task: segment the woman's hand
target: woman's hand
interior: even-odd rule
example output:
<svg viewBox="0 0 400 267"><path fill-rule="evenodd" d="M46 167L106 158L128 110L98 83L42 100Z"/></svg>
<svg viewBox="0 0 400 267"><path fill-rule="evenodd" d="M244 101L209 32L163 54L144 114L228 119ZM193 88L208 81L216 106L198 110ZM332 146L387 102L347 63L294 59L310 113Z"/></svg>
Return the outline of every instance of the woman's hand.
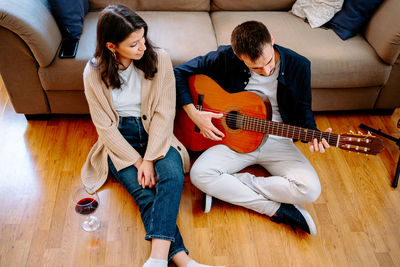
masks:
<svg viewBox="0 0 400 267"><path fill-rule="evenodd" d="M143 160L138 169L138 182L142 187L143 188L147 187L152 188L156 183L156 177L154 169L153 161Z"/></svg>
<svg viewBox="0 0 400 267"><path fill-rule="evenodd" d="M139 168L141 165L143 161L142 157L141 159L140 157L133 165L134 165L134 168L135 166L138 171L139 169Z"/></svg>

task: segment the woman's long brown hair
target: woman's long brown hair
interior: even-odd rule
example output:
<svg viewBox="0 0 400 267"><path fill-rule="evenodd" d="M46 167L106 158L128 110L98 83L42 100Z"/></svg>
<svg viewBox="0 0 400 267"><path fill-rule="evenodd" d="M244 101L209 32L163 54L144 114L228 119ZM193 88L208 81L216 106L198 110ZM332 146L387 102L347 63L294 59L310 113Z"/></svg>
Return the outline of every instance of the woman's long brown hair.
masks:
<svg viewBox="0 0 400 267"><path fill-rule="evenodd" d="M147 37L148 27L145 21L138 15L127 7L120 5L108 5L101 13L97 25L97 44L94 56L95 60L91 60L90 64L96 68L100 68L102 81L103 80L108 88L121 88L121 81L118 74L118 67L119 63L108 48L106 48L106 43L110 42L116 45L125 40L130 34L143 28L146 47L143 57L139 60L133 60L133 64L139 69L143 71L146 79L152 79L157 71L157 55L153 46Z"/></svg>

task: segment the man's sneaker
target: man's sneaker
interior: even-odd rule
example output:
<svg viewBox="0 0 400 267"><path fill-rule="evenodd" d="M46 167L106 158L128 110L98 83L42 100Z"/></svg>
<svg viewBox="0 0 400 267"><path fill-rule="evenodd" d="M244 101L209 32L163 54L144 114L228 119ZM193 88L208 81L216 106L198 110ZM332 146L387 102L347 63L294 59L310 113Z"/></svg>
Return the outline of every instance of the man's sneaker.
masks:
<svg viewBox="0 0 400 267"><path fill-rule="evenodd" d="M276 213L277 216L271 216L271 220L275 222L282 223L286 224L290 226L295 230L295 228L299 228L308 233L312 235L316 235L317 233L316 227L314 222L310 214L303 208L299 205L295 205L291 204L281 203L280 207Z"/></svg>
<svg viewBox="0 0 400 267"><path fill-rule="evenodd" d="M213 202L214 201L212 196L205 193L203 195L202 203L203 211L204 213L208 213L211 209Z"/></svg>

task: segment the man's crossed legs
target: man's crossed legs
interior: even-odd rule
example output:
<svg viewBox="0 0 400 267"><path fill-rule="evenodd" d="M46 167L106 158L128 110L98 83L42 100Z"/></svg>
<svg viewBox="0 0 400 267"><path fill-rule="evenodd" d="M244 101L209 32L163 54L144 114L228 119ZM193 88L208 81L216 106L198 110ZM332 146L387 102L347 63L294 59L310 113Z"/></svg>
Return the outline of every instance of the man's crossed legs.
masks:
<svg viewBox="0 0 400 267"><path fill-rule="evenodd" d="M309 162L293 143L291 139L273 136L264 137L262 144L255 151L248 153L238 153L224 145L217 145L205 151L195 162L190 173L192 183L202 191L209 195L230 203L248 208L260 213L270 216L273 221L285 223L293 227L298 227L315 236L317 231L311 216L300 204L311 203L319 197L321 190L319 179L314 169ZM268 177L257 177L249 173L237 173L246 167L254 164L258 164L264 167L272 176Z"/></svg>

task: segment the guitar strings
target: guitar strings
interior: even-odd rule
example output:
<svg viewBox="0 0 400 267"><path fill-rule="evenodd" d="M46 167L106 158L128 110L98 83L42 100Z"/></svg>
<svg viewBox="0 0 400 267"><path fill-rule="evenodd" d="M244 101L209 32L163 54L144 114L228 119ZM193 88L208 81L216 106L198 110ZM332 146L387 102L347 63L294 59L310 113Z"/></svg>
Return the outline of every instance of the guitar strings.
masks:
<svg viewBox="0 0 400 267"><path fill-rule="evenodd" d="M248 116L252 114L259 116L259 113L247 112L248 115L240 114L233 114L231 110L231 112L222 112L222 111L209 108L203 108L202 111L209 111L215 113L223 113L223 118L216 118L222 121L224 117L228 118L240 119L243 128L244 121L246 117L251 119L247 122L250 129L244 129L246 130L250 130L258 132L266 131L267 127L272 133L276 132L278 136L279 131L281 132L280 136L285 136L283 135L284 127L293 127L292 136L289 135L289 130L286 130L286 136L287 137L295 138L296 134L299 137L296 139L300 139L302 133L305 133L304 139L311 140L315 138L320 141L323 137L327 140L328 144L338 147L344 148L346 144L349 143L343 140L336 134L307 129L306 133L301 127L295 126L273 121L268 120L261 118L254 117ZM315 133L319 134L321 138L314 137ZM308 136L310 131L314 134L312 136ZM365 136L357 136L357 138L365 138ZM255 125L256 129L253 129Z"/></svg>
<svg viewBox="0 0 400 267"><path fill-rule="evenodd" d="M308 141L311 141L315 138L320 141L325 138L329 145L347 150L369 154L375 154L371 151L371 146L367 143L370 143L373 136L358 135L360 136L352 135L339 135L327 132L322 132L318 130L313 130L283 123L256 117L264 114L249 112L248 110L246 115L240 114L240 110L232 110L229 112L222 112L222 111L209 108L202 108L201 111L209 111L215 113L223 113L223 118L215 118L221 121L224 118L240 120L240 124L239 128L246 130L254 131L263 133L268 132L273 135L284 136L285 126L286 128L286 137ZM289 128L292 128L292 135L289 134ZM250 114L255 114L256 116L251 117ZM198 105L196 108L200 110ZM309 133L313 133L311 137ZM305 138L301 138L302 134ZM360 143L360 139L362 139L362 143ZM295 137L297 134L298 138ZM238 112L239 114L233 112Z"/></svg>
<svg viewBox="0 0 400 267"><path fill-rule="evenodd" d="M298 135L297 139L301 139L301 135L305 133L304 139L308 140L312 140L316 138L321 141L324 137L330 145L337 146L337 141L338 135L332 133L324 132L309 129L305 130L297 126L289 125L282 123L268 120L260 118L248 116L253 114L259 116L260 114L249 112L247 112L250 115L239 114L233 114L230 112L225 112L209 108L204 108L200 111L209 111L215 113L223 113L223 118L215 118L221 120L225 117L233 119L238 119L242 120L242 127L246 117L251 119L248 122L249 130L253 130L257 132L265 131L266 127L271 128L271 131L278 133L280 130L283 137L284 127L292 127L293 131L292 136ZM286 137L290 137L288 129L286 131ZM314 137L315 132L321 138ZM308 136L310 131L313 136ZM343 145L340 139L339 144Z"/></svg>

